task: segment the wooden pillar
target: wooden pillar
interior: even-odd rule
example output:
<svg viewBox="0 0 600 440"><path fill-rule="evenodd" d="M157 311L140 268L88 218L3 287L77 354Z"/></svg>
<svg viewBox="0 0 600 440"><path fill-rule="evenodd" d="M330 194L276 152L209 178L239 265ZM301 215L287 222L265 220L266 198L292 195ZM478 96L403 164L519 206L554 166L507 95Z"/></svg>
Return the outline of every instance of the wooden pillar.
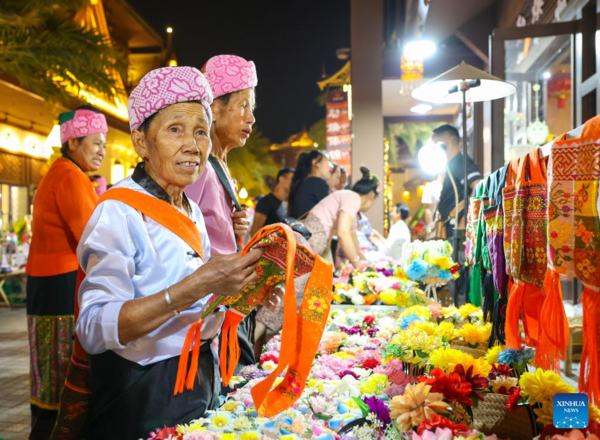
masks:
<svg viewBox="0 0 600 440"><path fill-rule="evenodd" d="M351 0L351 56L352 100L353 115L352 124L352 164L353 182L360 178L360 166L367 166L372 172L383 179L384 157L383 151L384 137L382 106L382 62L383 40L383 0ZM383 198L381 194L376 200L375 205L367 214L373 227L379 231L383 231L383 219L384 213Z"/></svg>

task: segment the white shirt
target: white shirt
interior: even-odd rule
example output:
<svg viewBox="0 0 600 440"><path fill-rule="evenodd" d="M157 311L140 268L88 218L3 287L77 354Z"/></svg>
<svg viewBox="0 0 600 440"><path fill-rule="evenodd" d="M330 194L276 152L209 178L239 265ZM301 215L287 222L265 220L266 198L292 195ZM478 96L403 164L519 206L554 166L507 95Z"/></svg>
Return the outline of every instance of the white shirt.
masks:
<svg viewBox="0 0 600 440"><path fill-rule="evenodd" d="M160 292L191 274L203 264L188 244L172 232L128 205L108 199L96 208L83 234L77 249L79 262L86 275L78 294L80 313L76 326L76 332L84 349L92 355L111 350L124 358L142 365L148 365L180 355L189 327L199 319L202 308L212 295L203 298L147 335L126 345L121 344L118 337L118 321L120 310L125 302L132 299L146 297ZM202 328L202 340L206 341L219 335L224 317L224 308L220 309L207 317ZM190 202L192 209L192 219L196 224L202 236L205 259L210 258L210 245L203 218L199 208L194 202ZM154 196L130 177L118 183L115 187L131 189ZM164 307L169 308L165 301Z"/></svg>
<svg viewBox="0 0 600 440"><path fill-rule="evenodd" d="M411 236L409 228L403 220L398 220L390 229L390 230L384 246L379 250L389 257L393 258L395 260L401 260L402 256L402 250L404 243L411 243Z"/></svg>
<svg viewBox="0 0 600 440"><path fill-rule="evenodd" d="M437 179L427 183L424 188L422 197L421 202L423 204L427 204L431 205L432 212L435 212L439 203L443 184Z"/></svg>

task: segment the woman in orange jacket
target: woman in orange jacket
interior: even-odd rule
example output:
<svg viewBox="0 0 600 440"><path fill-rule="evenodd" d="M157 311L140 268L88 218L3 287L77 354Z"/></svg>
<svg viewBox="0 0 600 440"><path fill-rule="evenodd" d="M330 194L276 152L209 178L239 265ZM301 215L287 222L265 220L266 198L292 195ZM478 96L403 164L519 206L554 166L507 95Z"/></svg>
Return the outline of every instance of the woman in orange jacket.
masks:
<svg viewBox="0 0 600 440"><path fill-rule="evenodd" d="M50 168L38 187L33 205L32 241L27 264L27 313L30 350L30 379L32 426L31 439L49 439L56 418L62 389L71 354L73 342L73 316L78 264L76 253L77 245L97 202L97 195L87 173L99 169L105 156L107 125L104 115L89 106L83 106L74 111L60 114L62 155Z"/></svg>

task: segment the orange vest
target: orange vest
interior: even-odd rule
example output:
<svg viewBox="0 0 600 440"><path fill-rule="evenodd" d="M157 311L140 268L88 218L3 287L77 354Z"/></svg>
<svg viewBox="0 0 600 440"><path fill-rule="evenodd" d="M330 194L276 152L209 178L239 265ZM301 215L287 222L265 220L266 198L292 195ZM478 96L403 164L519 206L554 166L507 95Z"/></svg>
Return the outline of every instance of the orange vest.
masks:
<svg viewBox="0 0 600 440"><path fill-rule="evenodd" d="M27 274L41 277L58 275L78 270L79 265L76 254L76 249L83 232L96 206L98 197L88 176L69 160L60 158L51 167L39 185L35 196L33 207L32 240L26 270Z"/></svg>

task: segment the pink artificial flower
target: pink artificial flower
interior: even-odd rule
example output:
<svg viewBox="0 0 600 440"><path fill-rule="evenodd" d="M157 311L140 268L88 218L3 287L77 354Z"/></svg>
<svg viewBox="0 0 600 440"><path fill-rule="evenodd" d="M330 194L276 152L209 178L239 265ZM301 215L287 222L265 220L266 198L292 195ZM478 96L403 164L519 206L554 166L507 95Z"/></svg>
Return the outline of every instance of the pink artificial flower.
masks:
<svg viewBox="0 0 600 440"><path fill-rule="evenodd" d="M403 366L403 362L401 360L397 359L393 359L388 362L387 363L380 366L374 371L375 373L389 375L397 371L402 371Z"/></svg>
<svg viewBox="0 0 600 440"><path fill-rule="evenodd" d="M577 429L571 431L564 434L555 434L550 440L599 440L599 437L595 434L591 434L587 436L581 431Z"/></svg>
<svg viewBox="0 0 600 440"><path fill-rule="evenodd" d="M442 428L437 428L435 432L429 431L424 431L420 436L415 432L412 433L411 440L454 440L454 433L448 428L440 429Z"/></svg>
<svg viewBox="0 0 600 440"><path fill-rule="evenodd" d="M399 385L393 384L388 387L384 388L383 392L391 399L397 396L401 396L405 393L406 385Z"/></svg>
<svg viewBox="0 0 600 440"><path fill-rule="evenodd" d="M443 317L442 306L438 303L434 303L429 305L428 304L428 308L434 318L439 318Z"/></svg>

